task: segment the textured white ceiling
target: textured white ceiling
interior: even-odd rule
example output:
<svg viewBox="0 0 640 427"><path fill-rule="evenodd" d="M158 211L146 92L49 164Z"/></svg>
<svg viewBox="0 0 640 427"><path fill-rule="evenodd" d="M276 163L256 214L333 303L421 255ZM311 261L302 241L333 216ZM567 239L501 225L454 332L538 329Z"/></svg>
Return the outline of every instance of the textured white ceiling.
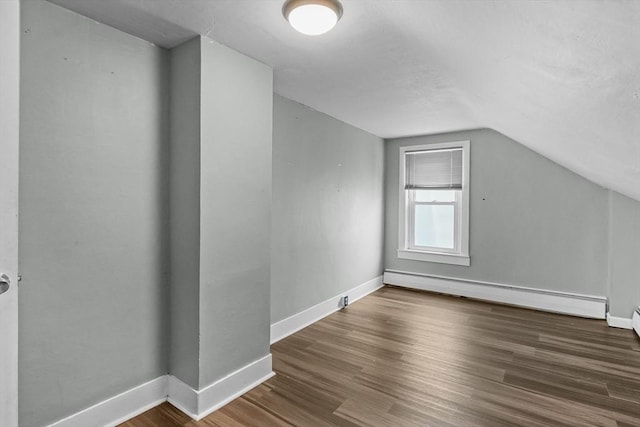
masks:
<svg viewBox="0 0 640 427"><path fill-rule="evenodd" d="M196 34L204 34L275 68L275 92L385 138L485 127L493 128L592 181L640 200L640 0L481 1L477 0L343 0L344 16L333 31L314 38L296 33L281 16L281 0L51 0L63 6L164 47L172 47Z"/></svg>

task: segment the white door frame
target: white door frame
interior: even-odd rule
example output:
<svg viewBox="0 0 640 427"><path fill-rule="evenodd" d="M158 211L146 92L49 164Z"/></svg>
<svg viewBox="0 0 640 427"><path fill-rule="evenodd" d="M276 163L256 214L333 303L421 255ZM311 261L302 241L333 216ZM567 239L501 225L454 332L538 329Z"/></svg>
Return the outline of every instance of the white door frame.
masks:
<svg viewBox="0 0 640 427"><path fill-rule="evenodd" d="M8 290L0 295L0 426L18 427L18 246L18 190L19 168L19 102L20 62L20 0L0 0L0 274L7 274L9 285Z"/></svg>

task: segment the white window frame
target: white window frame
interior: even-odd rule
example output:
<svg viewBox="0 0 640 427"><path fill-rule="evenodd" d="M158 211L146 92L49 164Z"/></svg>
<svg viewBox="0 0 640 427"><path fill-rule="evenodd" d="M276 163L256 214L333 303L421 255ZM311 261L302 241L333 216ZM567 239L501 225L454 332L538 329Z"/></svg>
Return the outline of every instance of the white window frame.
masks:
<svg viewBox="0 0 640 427"><path fill-rule="evenodd" d="M470 141L461 141L399 147L399 216L398 249L397 254L398 258L405 259L468 266L470 265L469 249L469 210L470 176ZM424 151L461 148L463 152L462 190L456 190L456 202L416 202L411 200L415 192L405 189L406 171L406 154L418 151ZM414 233L413 209L408 208L416 204L433 205L454 205L454 210L457 222L454 228L454 250L416 246L413 241Z"/></svg>

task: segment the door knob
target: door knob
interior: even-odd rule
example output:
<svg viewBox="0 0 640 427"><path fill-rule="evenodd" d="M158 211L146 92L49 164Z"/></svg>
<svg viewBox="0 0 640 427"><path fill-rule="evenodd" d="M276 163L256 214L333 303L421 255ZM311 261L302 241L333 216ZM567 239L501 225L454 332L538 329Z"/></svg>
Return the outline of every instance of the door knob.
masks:
<svg viewBox="0 0 640 427"><path fill-rule="evenodd" d="M5 274L1 274L0 277L0 295L4 293L9 290L10 286L10 281L9 277Z"/></svg>

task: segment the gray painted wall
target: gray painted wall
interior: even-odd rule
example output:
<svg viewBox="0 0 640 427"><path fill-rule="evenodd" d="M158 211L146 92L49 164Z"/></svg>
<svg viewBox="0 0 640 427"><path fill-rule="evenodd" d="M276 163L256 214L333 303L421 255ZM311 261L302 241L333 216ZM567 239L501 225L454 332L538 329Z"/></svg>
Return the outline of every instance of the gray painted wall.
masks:
<svg viewBox="0 0 640 427"><path fill-rule="evenodd" d="M205 386L247 364L269 354L269 335L271 180L273 74L271 68L239 53L210 40L202 39L201 152L201 196L200 340L200 388Z"/></svg>
<svg viewBox="0 0 640 427"><path fill-rule="evenodd" d="M200 389L269 353L270 238L273 77L271 68L208 39L199 37L171 50L171 120L170 215L171 219L170 340L170 373L196 389Z"/></svg>
<svg viewBox="0 0 640 427"><path fill-rule="evenodd" d="M615 192L611 192L611 227L610 280L611 291L610 298L610 312L614 317L630 318L635 308L640 305L640 202L629 198Z"/></svg>
<svg viewBox="0 0 640 427"><path fill-rule="evenodd" d="M391 140L386 141L386 218L385 269L439 275L593 295L607 295L608 217L608 198L607 191L543 157L501 134L488 129ZM471 266L467 267L399 259L396 255L398 236L398 151L400 146L454 141L471 140L470 248Z"/></svg>
<svg viewBox="0 0 640 427"><path fill-rule="evenodd" d="M271 322L277 322L378 276L382 273L384 145L381 139L302 105L276 95L274 101L273 175L272 221Z"/></svg>
<svg viewBox="0 0 640 427"><path fill-rule="evenodd" d="M26 1L22 3L22 57L20 177L20 264L23 280L20 286L20 395L20 424L31 427L50 423L167 372L165 332L167 243L167 140L167 52L135 38L43 1Z"/></svg>
<svg viewBox="0 0 640 427"><path fill-rule="evenodd" d="M199 376L200 294L200 142L200 79L201 67L200 38L195 38L169 51L171 56L170 108L171 112L170 129L170 231L170 289L169 293L170 327L169 371L175 376L193 387L197 389Z"/></svg>

